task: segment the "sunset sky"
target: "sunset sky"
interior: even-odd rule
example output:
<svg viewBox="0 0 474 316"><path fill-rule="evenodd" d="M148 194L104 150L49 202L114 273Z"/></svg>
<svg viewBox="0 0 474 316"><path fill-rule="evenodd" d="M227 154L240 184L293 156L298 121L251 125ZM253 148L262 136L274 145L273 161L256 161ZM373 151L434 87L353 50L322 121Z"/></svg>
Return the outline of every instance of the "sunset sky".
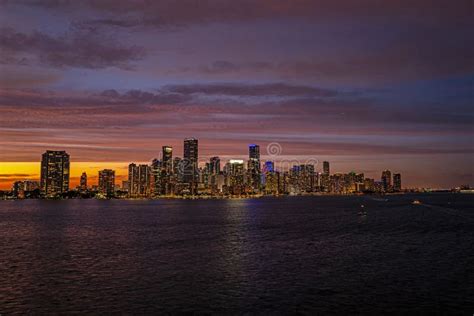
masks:
<svg viewBox="0 0 474 316"><path fill-rule="evenodd" d="M122 176L129 162L147 162L159 156L163 145L173 145L175 156L182 156L184 137L199 138L200 157L219 155L224 159L246 157L248 143L259 143L265 160L267 144L277 142L282 148L280 159L331 161L331 172L359 171L378 179L383 168L402 173L404 186L449 187L474 183L474 22L472 1L352 1L258 0L74 1L0 1L0 189L10 188L14 179L39 178L40 155L47 149L66 150L71 156L73 185L83 170L96 177L98 169L113 168Z"/></svg>

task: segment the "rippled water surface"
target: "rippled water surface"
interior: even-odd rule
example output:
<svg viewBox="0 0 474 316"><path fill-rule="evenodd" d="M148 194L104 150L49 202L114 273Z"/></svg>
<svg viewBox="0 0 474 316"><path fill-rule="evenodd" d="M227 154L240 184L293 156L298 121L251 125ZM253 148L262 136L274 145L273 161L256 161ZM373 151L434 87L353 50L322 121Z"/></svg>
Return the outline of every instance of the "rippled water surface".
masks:
<svg viewBox="0 0 474 316"><path fill-rule="evenodd" d="M139 314L190 312L207 313L312 313L317 312L354 313L405 312L474 314L474 196L457 194L388 196L386 201L369 197L294 197L239 200L164 200L160 201L90 200L46 201L40 200L0 201L0 314L103 313L121 312ZM361 204L365 205L367 215L359 214ZM422 201L423 205L411 205L415 198Z"/></svg>

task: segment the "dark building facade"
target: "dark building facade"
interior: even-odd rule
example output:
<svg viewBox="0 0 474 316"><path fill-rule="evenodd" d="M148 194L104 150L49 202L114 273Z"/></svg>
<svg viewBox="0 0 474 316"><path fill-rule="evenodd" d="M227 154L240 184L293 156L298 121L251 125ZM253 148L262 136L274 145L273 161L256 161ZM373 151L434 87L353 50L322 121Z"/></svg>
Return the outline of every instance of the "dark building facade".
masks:
<svg viewBox="0 0 474 316"><path fill-rule="evenodd" d="M87 176L86 172L83 172L80 179L80 185L79 187L81 191L86 191L87 189Z"/></svg>
<svg viewBox="0 0 474 316"><path fill-rule="evenodd" d="M198 140L194 138L189 138L184 140L183 165L183 182L190 184L191 188L191 192L194 192L195 187L198 181Z"/></svg>
<svg viewBox="0 0 474 316"><path fill-rule="evenodd" d="M393 190L396 192L400 192L402 189L401 174L399 173L394 173L393 176Z"/></svg>
<svg viewBox="0 0 474 316"><path fill-rule="evenodd" d="M392 190L392 180L391 171L389 170L384 170L382 173L381 179L382 185L384 191L387 192Z"/></svg>

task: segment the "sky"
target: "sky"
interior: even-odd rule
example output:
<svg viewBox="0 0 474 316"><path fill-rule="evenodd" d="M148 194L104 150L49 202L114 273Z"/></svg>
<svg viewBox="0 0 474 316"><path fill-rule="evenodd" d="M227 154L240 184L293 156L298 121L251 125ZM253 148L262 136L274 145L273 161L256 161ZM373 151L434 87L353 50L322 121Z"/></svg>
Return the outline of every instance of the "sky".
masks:
<svg viewBox="0 0 474 316"><path fill-rule="evenodd" d="M175 156L182 156L183 138L198 137L200 157L245 158L250 143L260 144L263 160L314 161L319 171L324 160L331 161L331 172L357 171L378 179L384 169L401 172L404 187L450 188L464 184L474 185L474 11L472 1L409 1L203 0L125 1L121 0L67 1L0 1L0 189L10 188L13 180L38 178L41 154L48 149L65 150L71 155L72 184L85 170L93 180L100 168L113 167L123 179L128 162L147 162L159 157L163 145L173 145ZM267 145L278 143L278 156L267 153Z"/></svg>

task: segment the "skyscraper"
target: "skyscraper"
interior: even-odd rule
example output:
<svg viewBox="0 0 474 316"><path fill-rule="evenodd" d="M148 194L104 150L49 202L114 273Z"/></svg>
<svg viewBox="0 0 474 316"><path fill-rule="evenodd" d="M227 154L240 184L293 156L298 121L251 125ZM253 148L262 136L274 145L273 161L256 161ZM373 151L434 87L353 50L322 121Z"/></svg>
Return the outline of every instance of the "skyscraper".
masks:
<svg viewBox="0 0 474 316"><path fill-rule="evenodd" d="M113 196L115 191L115 171L110 169L106 169L99 171L99 172L98 176L99 178L98 182L99 192L109 197Z"/></svg>
<svg viewBox="0 0 474 316"><path fill-rule="evenodd" d="M320 184L321 186L321 190L327 192L330 190L330 165L328 161L323 161L323 172L321 176Z"/></svg>
<svg viewBox="0 0 474 316"><path fill-rule="evenodd" d="M219 174L220 172L220 158L216 156L217 157L212 157L210 158L209 173L212 175Z"/></svg>
<svg viewBox="0 0 474 316"><path fill-rule="evenodd" d="M179 157L174 157L173 160L173 181L176 183L182 182L183 180L183 166L182 159Z"/></svg>
<svg viewBox="0 0 474 316"><path fill-rule="evenodd" d="M138 194L139 174L137 166L135 163L131 163L130 165L129 163L128 178L128 194L130 197L134 197Z"/></svg>
<svg viewBox="0 0 474 316"><path fill-rule="evenodd" d="M264 168L264 172L273 172L275 171L274 162L272 161L266 161L265 164Z"/></svg>
<svg viewBox="0 0 474 316"><path fill-rule="evenodd" d="M160 195L162 192L162 185L161 187L162 181L162 177L161 179L162 171L162 161L158 159L153 159L151 166L151 170L153 181L153 186L152 184L153 189L153 193L156 195Z"/></svg>
<svg viewBox="0 0 474 316"><path fill-rule="evenodd" d="M47 150L42 156L41 167L41 178L40 183L41 189L41 193L46 196L54 196L69 191L70 157L65 151L51 151Z"/></svg>
<svg viewBox="0 0 474 316"><path fill-rule="evenodd" d="M241 195L244 191L244 183L245 185L244 176L245 176L244 169L244 160L230 160L227 166L228 166L226 172L227 172L228 182L230 189L231 194L237 195Z"/></svg>
<svg viewBox="0 0 474 316"><path fill-rule="evenodd" d="M171 193L172 186L171 183L171 179L173 171L173 159L172 154L173 150L171 146L162 146L162 153L161 172L160 177L161 185L160 183L161 189L161 194L167 195Z"/></svg>
<svg viewBox="0 0 474 316"><path fill-rule="evenodd" d="M330 175L330 165L328 161L324 161L323 164L323 175Z"/></svg>
<svg viewBox="0 0 474 316"><path fill-rule="evenodd" d="M194 138L189 138L184 140L184 152L183 154L184 166L183 182L187 183L191 185L191 193L194 193L198 180L198 140Z"/></svg>
<svg viewBox="0 0 474 316"><path fill-rule="evenodd" d="M391 177L391 171L389 170L384 170L382 173L381 179L383 188L384 191L387 192L391 191L392 187Z"/></svg>
<svg viewBox="0 0 474 316"><path fill-rule="evenodd" d="M402 189L401 179L401 175L400 173L396 173L394 174L393 175L393 190L396 192L400 192Z"/></svg>
<svg viewBox="0 0 474 316"><path fill-rule="evenodd" d="M145 164L142 164L138 165L138 177L139 181L138 186L138 192L139 196L143 197L147 197L150 195L151 191L151 171L149 166Z"/></svg>
<svg viewBox="0 0 474 316"><path fill-rule="evenodd" d="M250 144L252 145L249 145L249 155L248 168L249 176L251 180L251 185L253 189L258 191L260 189L261 183L261 177L260 154L260 150L259 145L254 144Z"/></svg>
<svg viewBox="0 0 474 316"><path fill-rule="evenodd" d="M149 165L143 164L137 165L133 163L129 164L129 169L128 186L129 186L128 195L131 197L146 197L150 196L151 192L151 185L152 171Z"/></svg>
<svg viewBox="0 0 474 316"><path fill-rule="evenodd" d="M87 189L87 176L86 172L83 172L80 179L80 190L82 191L86 191Z"/></svg>
<svg viewBox="0 0 474 316"><path fill-rule="evenodd" d="M173 150L171 146L163 146L162 149L162 168L165 174L165 175L170 176L172 172L172 162L173 164L172 152Z"/></svg>

